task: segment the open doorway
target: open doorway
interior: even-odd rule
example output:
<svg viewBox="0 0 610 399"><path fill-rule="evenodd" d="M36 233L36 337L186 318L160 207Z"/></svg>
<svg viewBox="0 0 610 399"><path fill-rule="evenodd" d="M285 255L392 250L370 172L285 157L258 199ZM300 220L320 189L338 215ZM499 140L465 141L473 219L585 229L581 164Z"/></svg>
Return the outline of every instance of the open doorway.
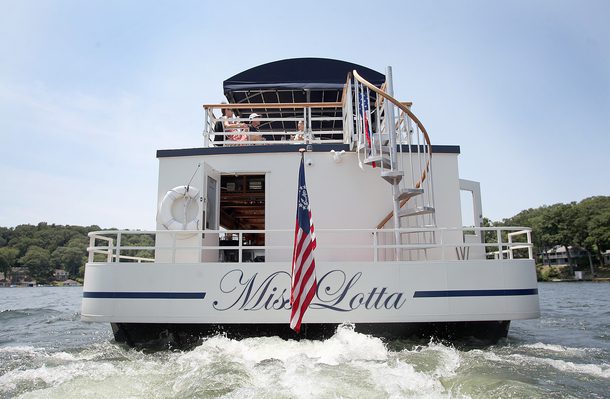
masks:
<svg viewBox="0 0 610 399"><path fill-rule="evenodd" d="M265 230L265 174L249 175L221 175L220 209L219 220L220 228L228 230ZM242 246L265 246L265 233L255 233L249 232L242 235ZM264 261L264 249L244 249L242 253L242 261ZM221 237L220 246L239 246L239 234L228 234ZM224 262L239 262L239 253L235 250L223 250L221 257Z"/></svg>

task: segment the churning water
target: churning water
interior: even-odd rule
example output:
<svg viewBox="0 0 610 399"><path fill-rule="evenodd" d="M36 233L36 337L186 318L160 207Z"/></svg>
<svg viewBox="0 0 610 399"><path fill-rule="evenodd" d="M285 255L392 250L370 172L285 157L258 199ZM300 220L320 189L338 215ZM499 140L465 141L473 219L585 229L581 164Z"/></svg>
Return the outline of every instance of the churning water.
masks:
<svg viewBox="0 0 610 399"><path fill-rule="evenodd" d="M0 289L0 398L377 398L599 398L610 397L610 285L605 283L546 283L539 286L542 319L512 323L509 338L491 347L455 346L445 343L402 340L388 341L356 333L348 326L342 326L332 338L324 341L287 341L272 337L232 340L222 336L210 337L192 351L165 351L150 353L130 349L114 343L109 325L82 323L79 313L82 288L42 288Z"/></svg>

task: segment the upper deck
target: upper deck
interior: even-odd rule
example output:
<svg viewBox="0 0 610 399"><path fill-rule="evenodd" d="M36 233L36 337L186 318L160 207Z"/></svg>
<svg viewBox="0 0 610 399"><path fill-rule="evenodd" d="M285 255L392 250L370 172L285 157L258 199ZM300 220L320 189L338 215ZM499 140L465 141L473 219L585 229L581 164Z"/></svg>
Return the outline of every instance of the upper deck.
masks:
<svg viewBox="0 0 610 399"><path fill-rule="evenodd" d="M445 246L475 245L471 255L481 259L489 249L482 243L480 194L477 183L459 179L457 159L459 146L433 146L424 125L411 111L411 103L398 101L392 95L391 69L384 75L361 66L334 60L316 59L294 59L265 64L227 79L224 83L224 91L229 103L204 105L203 147L159 150L157 156L160 162L159 176L157 230L206 230L204 241L215 235L214 241L203 245L201 236L187 246L220 245L222 233L216 231L232 231L256 238L248 244L265 248L266 260L284 259L285 254L270 250L269 246L289 247L290 234L272 235L270 231L289 231L294 225L294 191L299 151L305 149L308 190L312 199L318 231L338 229L366 232L333 236L328 245L344 245L369 246L371 231L378 231L383 240L373 245L391 245L384 251L383 259L440 259L446 257ZM473 192L474 230L462 230L460 189ZM376 251L365 254L337 249L327 256L331 259L377 259ZM198 194L177 205L175 192L195 186ZM497 248L500 254L507 249L501 243ZM404 245L416 245L410 249L397 249Z"/></svg>
<svg viewBox="0 0 610 399"><path fill-rule="evenodd" d="M358 122L366 120L369 133L383 129L383 114L387 107L385 103L395 102L399 108L409 108L411 103L398 103L387 93L392 91L385 75L365 67L343 61L315 58L300 58L273 62L255 67L227 79L222 85L229 104L204 104L204 147L234 145L231 141L238 139L241 145L281 145L287 142L306 144L348 144L352 150L358 138ZM395 116L406 120L399 110Z"/></svg>

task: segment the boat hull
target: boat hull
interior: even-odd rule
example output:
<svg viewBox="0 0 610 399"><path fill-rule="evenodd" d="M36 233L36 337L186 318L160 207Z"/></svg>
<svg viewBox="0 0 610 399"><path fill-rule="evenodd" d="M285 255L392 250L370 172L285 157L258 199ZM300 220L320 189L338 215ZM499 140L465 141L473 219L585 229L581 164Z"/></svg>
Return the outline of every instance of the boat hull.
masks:
<svg viewBox="0 0 610 399"><path fill-rule="evenodd" d="M82 308L82 320L113 323L116 340L135 345L169 336L201 336L219 333L237 337L274 335L290 338L304 337L323 338L332 335L340 323L351 323L358 331L388 337L434 336L451 339L472 336L493 341L506 335L510 320L537 318L539 314L537 285L533 260L512 260L429 261L395 262L319 262L316 272L319 287L303 321L305 331L297 337L288 327L290 308L290 265L282 263L196 263L192 264L134 263L87 263Z"/></svg>
<svg viewBox="0 0 610 399"><path fill-rule="evenodd" d="M235 339L239 339L256 337L275 336L285 339L299 340L304 339L327 339L335 334L339 325L330 323L324 324L307 323L301 325L301 331L299 335L290 329L287 323L279 324L158 324L133 323L112 323L112 329L116 341L136 348L155 348L159 349L172 348L188 349L198 345L204 337L220 335ZM462 342L487 345L495 344L501 339L507 337L510 321L470 321L464 322L389 323L359 323L351 326L357 332L388 339L428 339L432 338L454 342Z"/></svg>

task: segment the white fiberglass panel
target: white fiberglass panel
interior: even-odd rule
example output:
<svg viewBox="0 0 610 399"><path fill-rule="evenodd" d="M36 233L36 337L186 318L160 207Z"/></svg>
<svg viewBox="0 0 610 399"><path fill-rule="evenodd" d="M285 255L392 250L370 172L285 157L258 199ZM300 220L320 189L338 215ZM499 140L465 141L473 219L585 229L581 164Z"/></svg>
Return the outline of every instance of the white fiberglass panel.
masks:
<svg viewBox="0 0 610 399"><path fill-rule="evenodd" d="M414 322L525 319L539 317L537 288L533 260L499 260L493 261L450 262L388 262L378 263L356 262L322 262L317 265L318 290L303 321L310 323L374 322ZM285 263L255 263L145 264L129 263L115 264L87 264L82 313L83 320L92 321L163 323L287 323L289 316L290 265Z"/></svg>

